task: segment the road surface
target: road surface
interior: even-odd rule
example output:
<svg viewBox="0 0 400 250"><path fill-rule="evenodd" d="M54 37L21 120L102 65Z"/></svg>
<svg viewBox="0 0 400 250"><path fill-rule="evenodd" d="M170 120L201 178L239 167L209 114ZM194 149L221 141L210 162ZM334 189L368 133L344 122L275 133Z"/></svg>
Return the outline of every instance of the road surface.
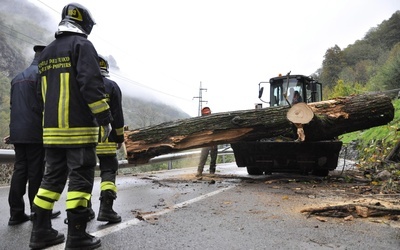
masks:
<svg viewBox="0 0 400 250"><path fill-rule="evenodd" d="M323 178L285 174L276 174L268 176L249 176L245 168L237 168L234 163L218 165L216 176L210 176L206 173L202 179L195 178L195 168L189 168L148 173L119 175L117 179L118 195L114 208L123 218L121 223L108 225L94 220L88 223L88 232L102 238L102 249L150 249L154 250L201 249L233 250L238 249L391 249L400 249L400 222L388 220L384 218L355 218L349 222L341 218L320 218L301 213L302 209L343 203L369 198L357 194L350 185L343 183L326 182ZM27 222L17 226L8 226L8 186L4 186L0 188L1 209L3 215L0 219L0 249L28 249L32 222ZM63 223L65 216L65 191L59 201L55 205L55 209L62 211L61 217L52 220L54 228L66 234L68 226ZM99 199L99 179L96 177L92 200L94 209L98 213ZM60 244L49 249L64 249L64 244Z"/></svg>

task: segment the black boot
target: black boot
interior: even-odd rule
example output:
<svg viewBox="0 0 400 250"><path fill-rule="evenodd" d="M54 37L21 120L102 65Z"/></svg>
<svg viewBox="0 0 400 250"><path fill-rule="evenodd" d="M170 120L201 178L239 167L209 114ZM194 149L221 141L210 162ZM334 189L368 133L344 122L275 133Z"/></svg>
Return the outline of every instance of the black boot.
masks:
<svg viewBox="0 0 400 250"><path fill-rule="evenodd" d="M61 216L61 211L58 210L56 211L53 210L51 215L51 219L57 218L60 214Z"/></svg>
<svg viewBox="0 0 400 250"><path fill-rule="evenodd" d="M215 174L216 168L216 166L210 166L210 169L209 170L210 174Z"/></svg>
<svg viewBox="0 0 400 250"><path fill-rule="evenodd" d="M91 235L86 232L87 221L89 214L89 210L85 208L80 210L76 209L68 210L67 213L67 219L65 223L68 224L68 234L65 249L68 250L84 249L87 250L91 249L95 249L101 246L101 240L98 238Z"/></svg>
<svg viewBox="0 0 400 250"><path fill-rule="evenodd" d="M30 242L29 247L33 249L40 249L44 248L61 243L65 240L64 234L60 233L52 228L51 219L52 214L52 210L46 210L36 206L33 206L33 212L34 210L33 219L33 226L31 234Z"/></svg>
<svg viewBox="0 0 400 250"><path fill-rule="evenodd" d="M95 217L95 213L93 209L92 208L91 198L88 202L89 215L88 220L89 221L93 220Z"/></svg>
<svg viewBox="0 0 400 250"><path fill-rule="evenodd" d="M110 190L103 190L105 191L101 191L100 200L101 202L97 220L100 221L106 221L110 223L116 223L121 222L121 216L120 216L113 210L112 205L113 207L113 202L116 198L116 194L114 191Z"/></svg>
<svg viewBox="0 0 400 250"><path fill-rule="evenodd" d="M57 218L61 213L62 212L58 210L56 211L52 210L51 219ZM29 219L32 221L33 220L34 212L31 212L31 216L30 214Z"/></svg>

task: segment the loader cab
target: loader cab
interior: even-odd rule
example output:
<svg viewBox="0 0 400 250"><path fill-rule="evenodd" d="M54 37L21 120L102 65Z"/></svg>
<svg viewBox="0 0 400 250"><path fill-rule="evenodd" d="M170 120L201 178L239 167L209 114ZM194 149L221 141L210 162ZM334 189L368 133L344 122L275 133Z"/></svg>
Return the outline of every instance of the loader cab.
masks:
<svg viewBox="0 0 400 250"><path fill-rule="evenodd" d="M280 76L271 78L269 82L270 86L270 94L270 106L279 106L292 105L298 102L303 102L308 103L322 101L322 88L321 83L314 80L310 77L302 75L291 75L287 76ZM263 89L260 82L259 87L259 97L261 100L262 96Z"/></svg>

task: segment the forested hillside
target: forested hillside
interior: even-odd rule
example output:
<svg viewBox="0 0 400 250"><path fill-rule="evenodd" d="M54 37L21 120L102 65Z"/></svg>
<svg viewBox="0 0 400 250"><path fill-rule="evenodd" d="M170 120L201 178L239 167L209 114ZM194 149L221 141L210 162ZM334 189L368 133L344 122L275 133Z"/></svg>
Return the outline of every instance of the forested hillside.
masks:
<svg viewBox="0 0 400 250"><path fill-rule="evenodd" d="M322 64L322 68L317 71L314 77L324 84L324 99L328 99L334 97L373 91L386 90L400 88L400 11L397 11L389 18L376 27L371 27L363 39L359 40L343 49L336 45L327 49Z"/></svg>
<svg viewBox="0 0 400 250"><path fill-rule="evenodd" d="M376 27L372 27L366 34L363 39L355 41L354 43L343 49L336 45L327 49L322 63L322 67L315 73L314 77L324 84L324 99L329 99L334 97L378 91L396 89L400 89L400 11L397 11L390 17ZM399 184L398 184L400 173L398 165L386 160L387 155L394 153L391 149L395 149L399 144L400 136L398 132L400 130L399 115L399 100L395 100L393 103L395 107L395 119L386 126L381 126L362 131L358 131L341 136L339 139L344 142L344 148L355 146L356 152L356 160L360 169L372 169L378 173L384 169L391 173L391 177L386 183L391 183L391 191L400 192ZM379 181L373 185L378 185ZM381 188L386 188L384 184ZM370 179L375 180L373 176Z"/></svg>
<svg viewBox="0 0 400 250"><path fill-rule="evenodd" d="M334 97L380 90L400 88L400 10L376 27L371 27L366 33L364 38L356 41L344 49L336 45L326 50L321 66L313 76L324 84L324 100ZM8 135L9 111L9 96L10 82L12 78L30 64L33 56L32 45L37 44L48 44L54 37L54 30L49 30L46 25L46 15L32 3L26 0L3 0L0 6L0 126L0 136ZM131 128L136 128L154 125L162 122L189 117L188 115L177 108L144 99L139 99L124 95L123 102L126 124ZM117 68L117 62L110 54L110 64ZM336 42L332 37L332 43Z"/></svg>
<svg viewBox="0 0 400 250"><path fill-rule="evenodd" d="M47 15L33 4L26 0L2 0L0 7L0 137L2 138L8 134L9 119L10 87L11 79L17 74L29 66L33 58L33 46L37 44L49 44L54 38L54 30L49 30L44 20L48 20ZM123 95L123 103L125 120L125 124L132 128L137 128L157 124L163 122L189 117L189 115L178 109L161 103L132 97ZM117 67L117 63L111 54L109 57L109 62L112 67ZM4 147L1 139L0 146Z"/></svg>

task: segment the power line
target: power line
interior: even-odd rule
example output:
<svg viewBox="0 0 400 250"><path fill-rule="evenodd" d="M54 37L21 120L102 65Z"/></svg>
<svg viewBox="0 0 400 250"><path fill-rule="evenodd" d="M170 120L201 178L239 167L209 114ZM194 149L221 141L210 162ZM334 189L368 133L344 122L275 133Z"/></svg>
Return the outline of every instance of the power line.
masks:
<svg viewBox="0 0 400 250"><path fill-rule="evenodd" d="M20 37L17 36L13 33L16 33L24 37L28 38L37 42L36 44L39 44L37 43L42 43L43 44L44 42L30 36L16 30L12 27L5 25L1 23L0 22L0 26L6 28L7 30L8 28L11 33L5 33L7 32L3 30L5 29L1 29L0 31L4 32L2 33L4 34L22 41L29 44L34 45L35 43L30 42L25 40Z"/></svg>
<svg viewBox="0 0 400 250"><path fill-rule="evenodd" d="M143 84L126 77L121 75L114 72L110 72L110 75L133 84L141 87L146 88L159 93L169 96L186 101L190 101L189 99L180 97L155 89Z"/></svg>
<svg viewBox="0 0 400 250"><path fill-rule="evenodd" d="M126 51L126 49L122 49L117 45L116 45L108 40L107 40L102 37L97 36L99 35L94 34L92 35L96 37L99 39L108 44L114 48L115 48L118 50L127 54L129 54L129 51ZM39 2L44 5L44 6L61 15L61 13L42 1L40 0L36 0ZM173 77L172 77L164 72L159 71L164 75L167 75L176 82L184 86L186 86L186 84L180 81ZM138 61L141 63L144 63L140 61Z"/></svg>
<svg viewBox="0 0 400 250"><path fill-rule="evenodd" d="M48 8L55 12L59 14L62 14L60 12L54 9L50 6L46 4L40 0L36 0Z"/></svg>
<svg viewBox="0 0 400 250"><path fill-rule="evenodd" d="M113 75L134 84L151 90L166 95L179 99L187 101L191 101L189 99L170 94L150 87L147 85L142 84L138 82L123 76L119 75L115 73L110 73ZM123 49L122 49L118 46L103 38L96 35L94 36L105 42L118 50L128 54L130 53ZM36 0L40 3L44 5L44 6L61 15L61 13L42 1L40 0ZM163 72L159 72L163 74L163 75L167 75L176 82L184 86L186 86L187 85L174 78Z"/></svg>

